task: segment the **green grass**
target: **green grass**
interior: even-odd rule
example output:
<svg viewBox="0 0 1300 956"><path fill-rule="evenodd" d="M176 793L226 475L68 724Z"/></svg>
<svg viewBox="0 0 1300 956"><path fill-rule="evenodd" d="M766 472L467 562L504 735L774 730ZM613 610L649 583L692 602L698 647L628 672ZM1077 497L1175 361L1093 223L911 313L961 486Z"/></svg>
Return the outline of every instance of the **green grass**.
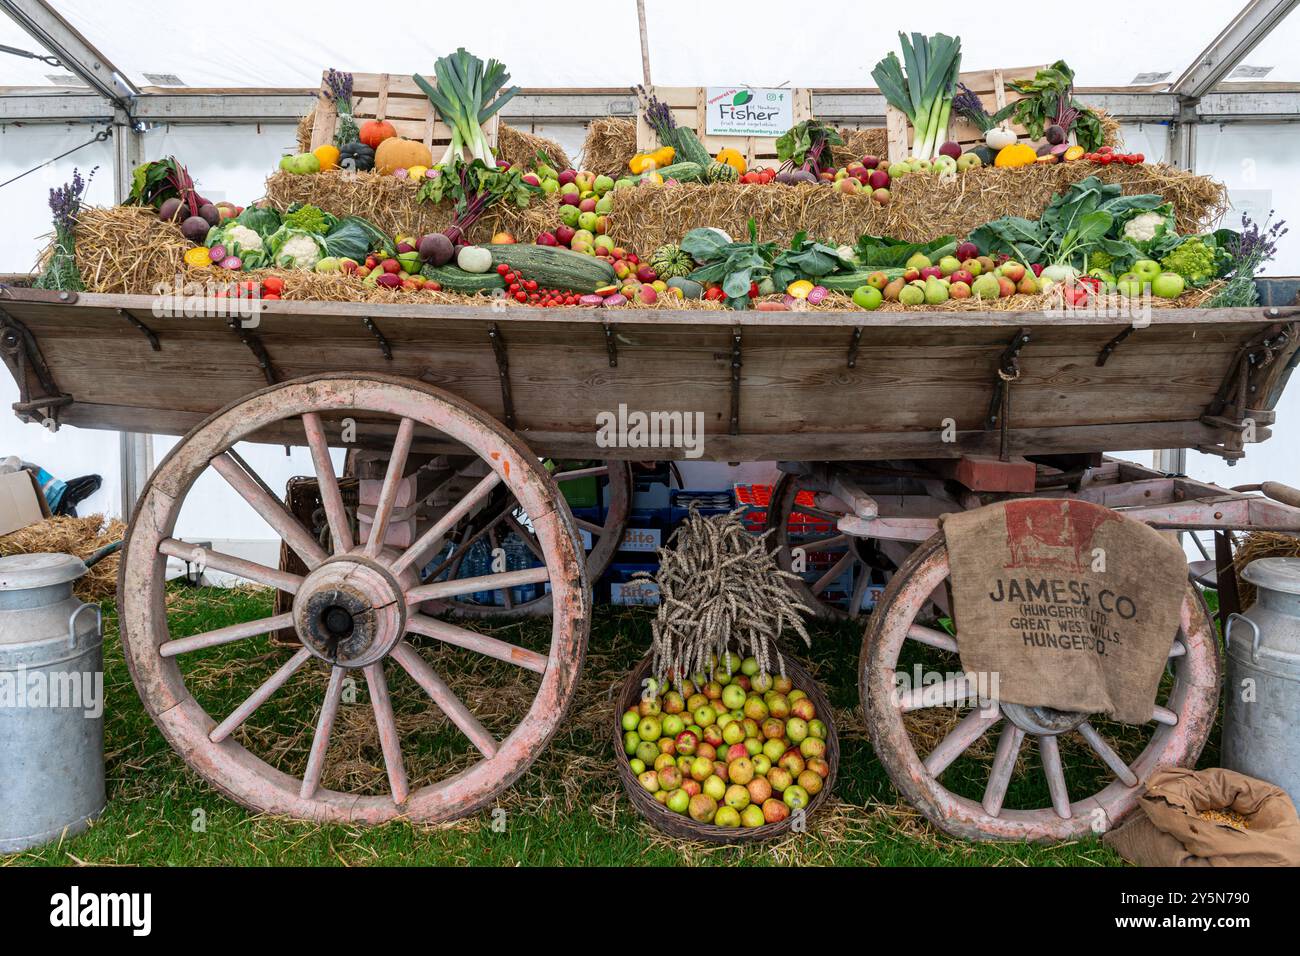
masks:
<svg viewBox="0 0 1300 956"><path fill-rule="evenodd" d="M1123 861L1094 839L1054 846L965 843L941 834L900 801L866 739L857 697L856 670L862 635L858 627L813 627L814 649L805 658L835 707L842 752L835 803L811 818L808 831L764 846L716 847L670 841L639 819L619 790L611 744L614 712L610 694L649 645L649 612L605 607L597 610L577 702L549 748L523 778L497 800L498 818L489 809L446 826L398 824L369 829L344 825L318 825L251 814L208 786L171 750L146 714L127 673L111 607L105 617L106 748L109 801L105 814L87 834L23 854L0 857L0 865L118 864L123 865L673 865L687 862L720 864L1045 866L1118 865ZM239 732L240 739L261 755L300 776L324 682L323 668L303 670ZM533 686L516 669L451 649L424 646L423 653L492 730L503 734L531 698ZM264 642L239 642L186 658L190 687L209 712L223 717L281 662L288 652ZM402 674L390 679L413 785L445 774L470 760L466 743ZM362 683L360 703L343 707L325 783L381 793L386 787ZM202 589L173 592L173 635L193 633L271 613L268 591ZM540 647L549 639L549 622L501 625L493 631L511 642ZM963 757L943 779L956 790L982 787L980 761ZM1034 763L1007 803L1046 796ZM1088 786L1101 771L1083 761L1071 770L1071 786Z"/></svg>

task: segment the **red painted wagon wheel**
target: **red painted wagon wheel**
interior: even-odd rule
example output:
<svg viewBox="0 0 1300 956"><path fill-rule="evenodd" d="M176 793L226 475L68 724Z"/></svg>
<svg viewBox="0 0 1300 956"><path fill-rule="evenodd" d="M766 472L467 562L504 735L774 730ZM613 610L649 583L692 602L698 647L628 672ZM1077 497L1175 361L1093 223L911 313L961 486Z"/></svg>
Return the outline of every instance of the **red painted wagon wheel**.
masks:
<svg viewBox="0 0 1300 956"><path fill-rule="evenodd" d="M481 540L490 551L506 543L512 535L539 561L545 560L537 537L531 528L526 511L506 489L499 487L492 502L477 515L462 520L450 534L451 548L438 564L429 569L427 580L465 576L461 564L467 552ZM593 585L598 582L617 552L626 528L632 492L631 470L625 461L609 461L587 466L552 471L551 478L562 489L567 482L606 477L608 482L609 500L603 522L599 524L574 516L575 525L590 536L591 546L586 555L587 578ZM485 589L473 593L488 593L501 599L481 603L463 595L425 608L472 618L518 618L545 615L551 613L551 595L547 592L525 601L514 600L512 587L493 590Z"/></svg>
<svg viewBox="0 0 1300 956"><path fill-rule="evenodd" d="M814 580L786 579L786 585L800 601L820 618L828 620L850 620L860 616L867 587L871 584L872 570L891 565L871 540L848 535L838 530L836 522L847 514L846 506L822 487L805 477L787 473L773 486L764 530L771 532L767 540L779 566L788 572L794 568L794 548L802 548L806 557L823 551L837 556ZM790 534L791 520L810 529L807 536ZM834 586L845 579L851 586L831 594Z"/></svg>
<svg viewBox="0 0 1300 956"><path fill-rule="evenodd" d="M265 389L219 411L193 430L160 465L145 488L126 540L119 586L122 637L127 661L147 710L182 758L218 789L253 810L307 819L375 824L400 816L417 821L441 821L469 813L484 805L519 777L547 744L572 700L585 650L590 614L589 586L568 509L537 459L518 438L480 411L440 389L392 376L334 374L297 380ZM173 639L166 614L165 566L168 555L194 557L195 548L172 537L185 495L208 468L217 473L266 520L311 569L303 577L210 550L199 556L208 566L295 595L291 612ZM488 463L488 472L457 506L402 552L355 544L329 455L322 416L387 417L396 423L396 437L375 518L374 542L382 541L417 426L461 444ZM506 486L532 518L546 567L469 583L420 585L416 571L449 528L500 484ZM550 581L555 610L548 653L539 653L420 614L414 605L453 594L461 587L500 586L506 581ZM497 740L408 641L409 632L539 673L536 696L512 732ZM193 697L178 662L189 652L246 639L292 625L303 645L232 713L210 716ZM288 424L300 419L313 456L335 548L329 555L231 448L235 443L268 426ZM385 669L403 668L482 756L456 775L412 790L408 782ZM302 777L284 773L241 744L233 732L305 666L328 667L329 677ZM365 677L391 793L362 795L325 789L320 783L345 678L352 672Z"/></svg>
<svg viewBox="0 0 1300 956"><path fill-rule="evenodd" d="M1151 736L1141 754L1126 763L1086 715L1008 704L984 706L968 697L959 680L912 690L898 690L895 671L906 642L913 641L951 654L951 672L959 673L956 640L947 633L917 623L918 614L935 588L943 586L950 570L943 535L936 535L915 551L891 581L867 627L859 667L861 696L874 749L898 791L936 826L963 839L1060 841L1110 829L1135 806L1145 782L1156 769L1194 764L1209 734L1217 708L1219 681L1218 650L1213 623L1200 596L1190 584L1182 607L1180 633L1172 643L1170 662L1173 678L1164 701L1153 701ZM976 800L953 793L940 781L946 769L981 738L996 729L1000 734L982 799ZM1060 740L1075 734L1116 778L1095 794L1076 797L1067 790ZM1051 806L1031 809L1010 809L1003 805L1027 736L1035 737ZM973 702L961 720L927 755L918 754L904 716L931 706L959 707Z"/></svg>

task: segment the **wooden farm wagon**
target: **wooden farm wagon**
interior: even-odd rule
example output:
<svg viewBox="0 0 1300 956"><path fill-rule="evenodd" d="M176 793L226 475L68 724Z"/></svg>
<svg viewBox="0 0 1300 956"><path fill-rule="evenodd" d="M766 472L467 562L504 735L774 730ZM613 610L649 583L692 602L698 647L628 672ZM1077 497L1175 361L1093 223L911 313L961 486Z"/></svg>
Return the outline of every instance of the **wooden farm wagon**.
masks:
<svg viewBox="0 0 1300 956"><path fill-rule="evenodd" d="M833 566L805 588L805 599L827 617L856 617L873 573L893 573L863 639L861 694L876 751L900 791L942 828L977 838L1064 839L1111 825L1132 807L1154 768L1196 760L1216 715L1219 666L1214 623L1190 583L1169 670L1135 759L1121 758L1086 715L1007 706L991 719L964 718L933 747L917 746L907 717L921 702L889 693L905 645L956 658L956 640L931 620L945 611L948 564L936 517L1013 496L1082 497L1166 530L1300 530L1300 494L1279 484L1238 492L1104 458L1099 452L1191 447L1233 458L1269 434L1275 404L1300 351L1300 308L1153 311L1149 326L1092 315L991 312L806 312L538 309L266 301L254 321L169 314L153 298L0 288L3 357L22 393L14 410L23 421L185 436L148 480L125 542L119 593L122 644L137 688L152 718L185 761L221 791L255 810L326 821L446 820L480 809L517 779L548 743L575 694L588 634L593 579L616 545L627 510L627 459L677 456L682 450L600 447L595 417L618 408L705 413L704 458L726 462L781 459L788 474L774 491L768 518L782 546L800 518L823 525L802 547L841 551ZM166 559L195 557L194 547L173 537L177 515L199 477L212 470L274 528L305 569L301 574L210 551L198 557L208 566L292 595L284 613L173 639L166 610ZM409 634L510 663L536 674L536 695L510 734L495 738L425 660ZM290 627L301 646L234 712L209 714L194 698L181 665L190 652ZM476 764L418 788L409 784L385 675L404 669L477 749ZM344 793L320 785L344 679L354 671L367 682L392 792ZM283 769L274 755L254 753L234 731L302 668L330 671L306 765ZM443 611L466 594L542 585L552 621L550 648L537 652L462 627ZM244 440L310 447L327 534L307 529L235 451ZM525 536L538 567L457 576L448 566L475 539L509 532ZM374 495L365 534L357 534L329 454L343 439L372 457ZM997 723L1003 728L982 799L945 788L943 769ZM1098 793L1066 791L1064 736L1081 739L1114 773ZM606 518L577 522L560 483L595 475L609 488ZM418 534L396 544L389 531L412 500L428 501L429 480L445 493ZM1022 773L1046 774L1047 806L1004 808L1007 790ZM553 475L541 459L607 462ZM1036 738L1042 766L1016 758Z"/></svg>

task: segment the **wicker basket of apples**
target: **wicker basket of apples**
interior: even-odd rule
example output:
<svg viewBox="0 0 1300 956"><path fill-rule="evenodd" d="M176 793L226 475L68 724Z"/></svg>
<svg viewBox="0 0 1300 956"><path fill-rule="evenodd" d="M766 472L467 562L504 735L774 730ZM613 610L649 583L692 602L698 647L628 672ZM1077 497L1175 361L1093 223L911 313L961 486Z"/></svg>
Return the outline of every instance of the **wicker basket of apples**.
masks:
<svg viewBox="0 0 1300 956"><path fill-rule="evenodd" d="M717 663L712 681L700 673L674 687L659 687L651 674L652 660L648 655L627 677L620 694L619 721L614 734L620 781L634 807L651 824L669 836L723 843L764 841L790 832L801 813L805 819L830 795L837 773L839 749L828 701L811 676L787 656L784 662L785 676L761 674L756 660L731 654L729 675L726 659Z"/></svg>

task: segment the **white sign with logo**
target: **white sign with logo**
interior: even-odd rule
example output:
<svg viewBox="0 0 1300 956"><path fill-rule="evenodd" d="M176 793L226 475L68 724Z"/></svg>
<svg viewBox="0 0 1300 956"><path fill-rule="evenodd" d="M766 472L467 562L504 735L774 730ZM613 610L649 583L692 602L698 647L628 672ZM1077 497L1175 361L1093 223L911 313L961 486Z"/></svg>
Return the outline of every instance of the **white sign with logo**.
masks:
<svg viewBox="0 0 1300 956"><path fill-rule="evenodd" d="M742 87L706 87L706 118L705 131L707 135L773 137L780 137L793 126L793 90L785 89Z"/></svg>

